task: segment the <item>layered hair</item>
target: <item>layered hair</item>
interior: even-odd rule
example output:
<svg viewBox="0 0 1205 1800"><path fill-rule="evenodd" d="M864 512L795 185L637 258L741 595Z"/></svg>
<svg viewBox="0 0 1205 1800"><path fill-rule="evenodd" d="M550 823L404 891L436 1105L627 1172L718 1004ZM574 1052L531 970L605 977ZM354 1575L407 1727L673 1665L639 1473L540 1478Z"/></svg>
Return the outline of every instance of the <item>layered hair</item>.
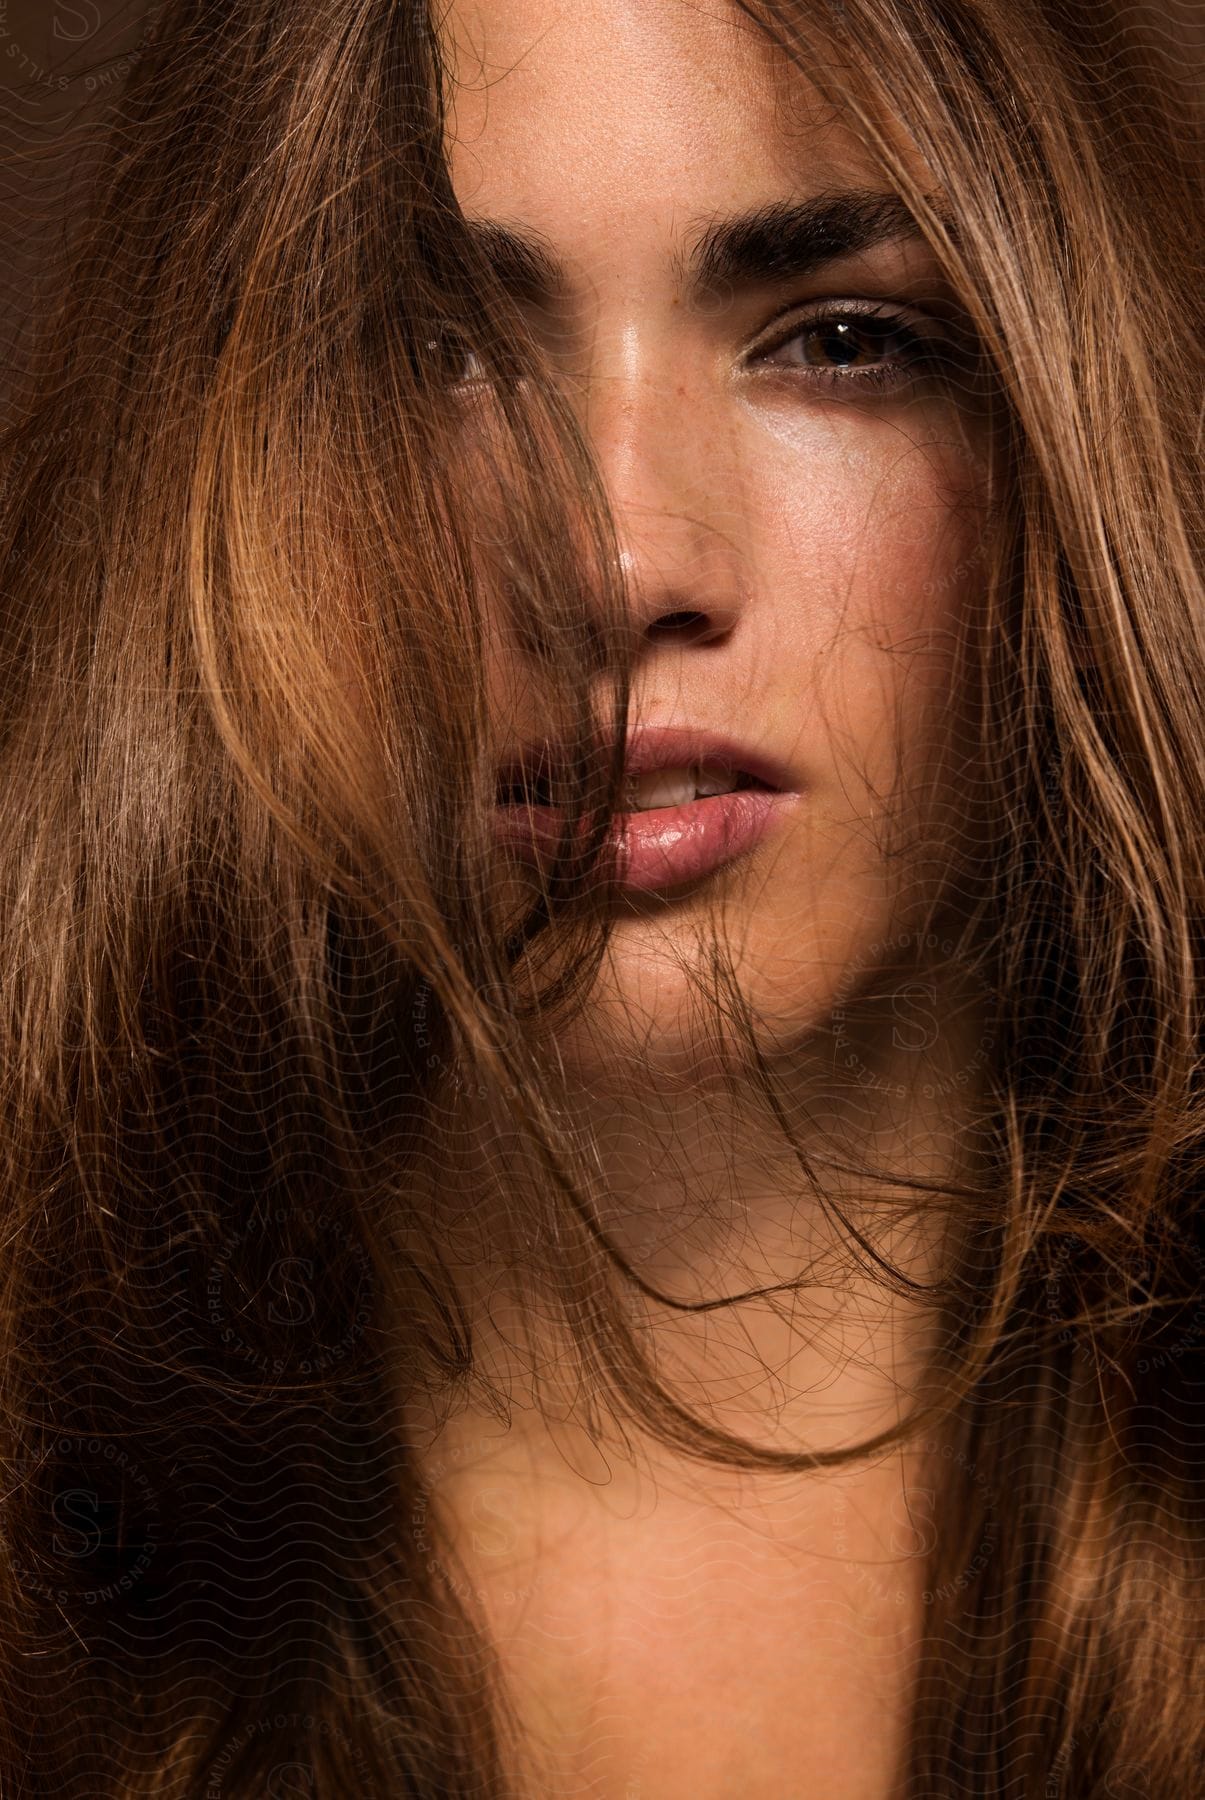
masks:
<svg viewBox="0 0 1205 1800"><path fill-rule="evenodd" d="M611 908L604 845L621 772L596 754L599 677L614 684L608 741L623 741L631 661L612 519L589 448L460 215L448 180L439 20L410 0L168 0L111 118L93 200L39 300L45 315L2 441L0 656L0 1468L0 1793L253 1797L303 1763L321 1794L502 1795L511 1726L491 1652L401 1426L401 1399L479 1382L465 1300L439 1253L451 1197L437 1178L465 1098L510 1147L493 1165L502 1248L562 1321L596 1403L700 1459L789 1471L860 1454L757 1449L693 1414L645 1362L624 1296L639 1280L598 1226L598 1166L559 1103L550 1044L602 966ZM1205 1760L1201 1715L1202 1039L1205 602L1201 580L1199 118L1166 44L1113 0L750 0L741 9L851 120L934 248L972 326L994 405L991 515L978 568L982 599L967 669L980 739L975 831L991 848L956 952L992 996L981 1167L944 1196L962 1252L927 1300L942 1322L937 1366L907 1430L942 1430L941 1486L928 1570L906 1792L919 1797L1186 1796ZM566 805L579 824L540 896L501 903L489 831L497 756L486 676L499 607L527 648L551 735L569 747ZM487 452L472 454L445 379L447 357L469 345L496 376ZM944 199L917 187L918 148Z"/></svg>

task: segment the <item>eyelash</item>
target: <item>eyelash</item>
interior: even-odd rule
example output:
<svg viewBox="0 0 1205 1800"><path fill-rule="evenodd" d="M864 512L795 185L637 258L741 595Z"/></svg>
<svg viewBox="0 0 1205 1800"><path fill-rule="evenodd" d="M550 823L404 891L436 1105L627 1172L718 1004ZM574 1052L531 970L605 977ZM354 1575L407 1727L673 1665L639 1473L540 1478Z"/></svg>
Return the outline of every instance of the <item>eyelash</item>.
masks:
<svg viewBox="0 0 1205 1800"><path fill-rule="evenodd" d="M749 362L765 369L783 371L830 392L903 387L938 368L949 347L941 336L923 334L903 314L869 304L824 302L816 304L777 329L775 335L752 351ZM833 330L843 326L853 326L885 343L895 338L899 345L892 361L888 356L867 368L823 368L805 364L776 363L770 360L777 352L807 336ZM480 385L489 385L488 377L472 377L449 384L462 392ZM438 353L447 345L447 339L428 341L427 350Z"/></svg>
<svg viewBox="0 0 1205 1800"><path fill-rule="evenodd" d="M819 302L802 314L798 314L750 354L752 364L777 371L785 371L829 392L854 389L883 389L904 387L926 372L933 372L940 362L943 342L938 336L926 336L903 314L869 304ZM868 348L874 349L876 337L883 345L894 339L899 341L895 352L881 352L882 360L866 368L819 367L803 363L775 363L769 359L778 351L806 337L834 331L841 326L855 326L873 340Z"/></svg>

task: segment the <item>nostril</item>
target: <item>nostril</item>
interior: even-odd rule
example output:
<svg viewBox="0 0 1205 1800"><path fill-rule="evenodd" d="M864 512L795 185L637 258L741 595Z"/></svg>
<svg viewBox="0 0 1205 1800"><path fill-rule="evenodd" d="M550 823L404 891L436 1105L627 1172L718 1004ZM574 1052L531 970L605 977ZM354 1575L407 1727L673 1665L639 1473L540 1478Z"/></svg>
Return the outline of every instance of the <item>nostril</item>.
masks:
<svg viewBox="0 0 1205 1800"><path fill-rule="evenodd" d="M496 787L495 802L499 805L523 805L546 806L552 803L551 783L548 774L542 769L525 770L519 766L501 771Z"/></svg>
<svg viewBox="0 0 1205 1800"><path fill-rule="evenodd" d="M669 637L693 641L702 636L714 635L713 624L705 613L695 610L684 610L663 614L648 627L648 636L654 638Z"/></svg>

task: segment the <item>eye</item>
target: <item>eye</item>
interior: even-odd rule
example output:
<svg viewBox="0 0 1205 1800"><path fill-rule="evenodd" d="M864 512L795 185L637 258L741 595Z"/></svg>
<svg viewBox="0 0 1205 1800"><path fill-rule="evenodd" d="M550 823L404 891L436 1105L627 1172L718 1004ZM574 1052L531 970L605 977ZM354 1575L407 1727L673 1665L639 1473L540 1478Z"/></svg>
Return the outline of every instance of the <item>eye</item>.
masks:
<svg viewBox="0 0 1205 1800"><path fill-rule="evenodd" d="M788 328L779 327L772 339L754 352L753 361L769 369L794 371L815 385L831 388L903 386L924 370L931 371L939 360L943 341L934 325L928 330L897 312L863 306L826 304L794 317Z"/></svg>
<svg viewBox="0 0 1205 1800"><path fill-rule="evenodd" d="M484 384L489 380L484 361L455 326L449 323L441 327L436 335L426 339L423 347L428 370L440 387L450 389L465 389Z"/></svg>

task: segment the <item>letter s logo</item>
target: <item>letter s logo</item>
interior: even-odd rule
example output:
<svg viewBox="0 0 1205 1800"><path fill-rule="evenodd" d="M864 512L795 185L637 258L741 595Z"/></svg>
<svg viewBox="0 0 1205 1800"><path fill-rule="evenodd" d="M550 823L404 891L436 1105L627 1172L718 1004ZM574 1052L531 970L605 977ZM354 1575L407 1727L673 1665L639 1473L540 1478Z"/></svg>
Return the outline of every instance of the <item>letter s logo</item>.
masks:
<svg viewBox="0 0 1205 1800"><path fill-rule="evenodd" d="M937 1543L937 1533L934 1520L936 1491L928 1488L915 1488L893 1496L890 1509L893 1526L890 1541L893 1554L900 1557L918 1557L930 1555Z"/></svg>
<svg viewBox="0 0 1205 1800"><path fill-rule="evenodd" d="M66 1535L54 1532L52 1542L57 1555L77 1560L95 1553L101 1545L102 1533L97 1521L98 1496L90 1490L72 1489L55 1494L51 1510L56 1523L64 1526Z"/></svg>
<svg viewBox="0 0 1205 1800"><path fill-rule="evenodd" d="M894 1016L900 1022L893 1028L892 1041L896 1049L920 1050L929 1048L937 1041L938 1023L935 1014L920 1004L923 999L931 1007L936 1004L937 992L933 984L916 981L904 985L892 995Z"/></svg>
<svg viewBox="0 0 1205 1800"><path fill-rule="evenodd" d="M302 1796L310 1799L317 1794L313 1769L310 1765L293 1762L277 1765L269 1772L267 1793L271 1800L300 1800Z"/></svg>
<svg viewBox="0 0 1205 1800"><path fill-rule="evenodd" d="M517 1540L513 1523L505 1506L499 1503L504 1495L504 1489L490 1488L475 1495L470 1511L474 1521L487 1527L484 1533L474 1529L470 1535L474 1552L480 1556L501 1557L513 1552Z"/></svg>
<svg viewBox="0 0 1205 1800"><path fill-rule="evenodd" d="M75 546L87 543L97 532L100 510L100 483L93 477L71 476L64 479L58 488L55 530L59 542L67 546Z"/></svg>
<svg viewBox="0 0 1205 1800"><path fill-rule="evenodd" d="M1122 1764L1107 1773L1104 1792L1113 1800L1146 1800L1150 1792L1147 1771L1139 1764Z"/></svg>
<svg viewBox="0 0 1205 1800"><path fill-rule="evenodd" d="M268 1304L268 1315L273 1323L297 1326L310 1322L315 1316L315 1305L311 1289L314 1273L314 1266L311 1260L299 1258L284 1258L274 1264L271 1272L270 1285L276 1296Z"/></svg>
<svg viewBox="0 0 1205 1800"><path fill-rule="evenodd" d="M76 4L66 4L64 0L57 0L53 24L53 35L60 40L79 42L94 35L99 31L101 22L99 9L94 0L76 0Z"/></svg>

